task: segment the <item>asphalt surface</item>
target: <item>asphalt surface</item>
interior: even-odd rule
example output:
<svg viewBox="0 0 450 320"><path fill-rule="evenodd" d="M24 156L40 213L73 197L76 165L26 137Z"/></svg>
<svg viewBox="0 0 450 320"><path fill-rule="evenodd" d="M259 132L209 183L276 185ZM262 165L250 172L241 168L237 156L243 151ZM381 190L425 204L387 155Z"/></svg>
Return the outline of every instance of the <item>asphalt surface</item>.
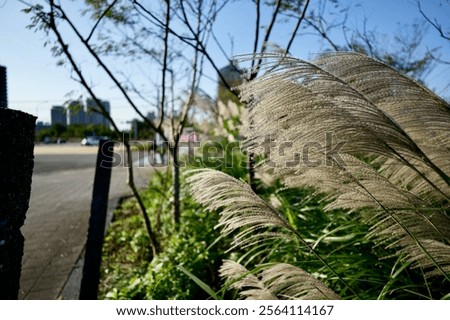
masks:
<svg viewBox="0 0 450 320"><path fill-rule="evenodd" d="M70 144L66 145L35 146L35 162L30 203L25 224L22 229L25 239L25 245L22 263L21 287L19 295L20 299L61 299L63 290L75 268L80 268L77 264L84 248L87 232L97 151L97 147L85 147ZM117 166L113 168L110 188L109 203L110 211L119 198L130 193L126 181L126 169L116 161ZM135 173L136 184L141 187L146 185L151 171L150 167L136 168Z"/></svg>

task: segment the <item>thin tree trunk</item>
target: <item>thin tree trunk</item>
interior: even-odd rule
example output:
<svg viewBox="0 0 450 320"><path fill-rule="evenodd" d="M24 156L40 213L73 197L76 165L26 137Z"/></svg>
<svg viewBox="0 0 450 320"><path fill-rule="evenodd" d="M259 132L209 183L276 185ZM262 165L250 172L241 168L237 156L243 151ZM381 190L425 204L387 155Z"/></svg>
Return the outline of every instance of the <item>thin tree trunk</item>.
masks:
<svg viewBox="0 0 450 320"><path fill-rule="evenodd" d="M160 252L160 246L155 233L152 228L150 220L146 209L142 199L135 185L133 168L132 153L128 138L124 137L124 143L126 150L127 154L128 176L127 183L132 191L133 195L137 201L139 207L143 217L145 226L149 237L151 249L154 257Z"/></svg>
<svg viewBox="0 0 450 320"><path fill-rule="evenodd" d="M247 155L248 177L248 182L251 187L253 191L256 191L255 177L255 170L254 165L255 167L254 156L254 152L253 154L252 152Z"/></svg>
<svg viewBox="0 0 450 320"><path fill-rule="evenodd" d="M172 162L173 184L173 220L176 226L180 221L180 179L179 157L178 150L178 143L175 143L173 148L171 148L171 153L173 164Z"/></svg>

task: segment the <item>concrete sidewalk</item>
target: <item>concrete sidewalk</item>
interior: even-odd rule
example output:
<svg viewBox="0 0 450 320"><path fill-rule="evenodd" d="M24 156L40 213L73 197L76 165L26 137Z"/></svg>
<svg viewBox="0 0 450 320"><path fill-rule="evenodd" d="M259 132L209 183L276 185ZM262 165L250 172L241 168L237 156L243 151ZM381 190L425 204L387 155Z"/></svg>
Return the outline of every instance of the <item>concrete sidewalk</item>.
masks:
<svg viewBox="0 0 450 320"><path fill-rule="evenodd" d="M37 170L33 177L30 205L24 227L22 229L25 239L24 256L22 262L22 268L21 287L19 295L19 299L44 299L75 298L76 294L61 296L70 275L76 269L86 241L94 175L95 171L94 164L87 168L65 168L55 171ZM126 181L126 169L122 167L113 168L111 180L109 210L116 204L119 198L130 193ZM150 174L151 168L137 168L135 172L137 185L142 187L147 185ZM86 152L85 156L89 156L89 152L96 153L96 148L89 148L81 151ZM39 167L39 150L35 155Z"/></svg>

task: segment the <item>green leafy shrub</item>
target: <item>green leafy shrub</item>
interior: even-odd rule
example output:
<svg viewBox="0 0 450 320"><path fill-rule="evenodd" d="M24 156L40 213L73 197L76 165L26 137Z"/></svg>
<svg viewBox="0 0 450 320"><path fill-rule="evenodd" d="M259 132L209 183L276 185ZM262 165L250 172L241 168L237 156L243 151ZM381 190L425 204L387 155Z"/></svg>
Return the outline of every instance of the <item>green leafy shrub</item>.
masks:
<svg viewBox="0 0 450 320"><path fill-rule="evenodd" d="M155 192L154 188L149 188L141 193L148 211L154 213L160 209L159 234L163 250L161 254L150 261L151 253L148 240L140 214L133 199L128 200L115 213L115 218L109 229L105 242L103 258L102 281L100 297L110 299L204 299L210 296L180 269L180 265L214 289L219 291L220 281L218 270L225 255L222 242L216 240L220 234L213 229L218 219L216 214L207 212L191 200L190 195L184 190L182 200L183 211L182 216L182 222L178 227L174 227L171 218L171 207L168 203L169 191L163 192ZM170 181L163 181L165 175L156 175L151 183L153 187L159 187Z"/></svg>

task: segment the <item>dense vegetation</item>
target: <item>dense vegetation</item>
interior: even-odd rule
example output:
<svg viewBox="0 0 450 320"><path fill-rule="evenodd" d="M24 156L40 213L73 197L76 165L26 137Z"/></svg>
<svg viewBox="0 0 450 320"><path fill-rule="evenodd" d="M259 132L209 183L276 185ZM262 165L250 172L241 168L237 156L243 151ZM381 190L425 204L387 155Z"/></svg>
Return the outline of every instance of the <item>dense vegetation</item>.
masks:
<svg viewBox="0 0 450 320"><path fill-rule="evenodd" d="M220 230L215 229L219 217L217 213L210 213L194 201L183 179L182 197L182 223L178 225L173 224L171 191L172 179L170 170L162 169L153 173L148 189L142 190L141 195L147 209L151 214L152 224L158 232L158 236L161 242L162 252L156 257L152 257L147 234L135 199L126 199L115 212L105 240L102 271L102 281L100 289L100 297L110 299L204 299L210 297L210 292L220 292L222 282L218 273L223 260L231 255L226 252L229 241L220 236ZM247 172L242 165L231 166L230 164L238 164L245 160L241 154L229 148L219 163L212 158L206 159L201 156L190 162L190 170L195 166L211 166L244 178ZM194 282L194 276L209 287L209 294L199 285L200 281ZM214 146L225 145L225 141L217 141Z"/></svg>
<svg viewBox="0 0 450 320"><path fill-rule="evenodd" d="M139 210L134 199L125 200L117 210L105 240L100 298L113 299L205 299L211 297L192 277L197 277L221 298L237 297L232 291L224 291L225 286L218 273L223 259L232 259L236 261L248 261L246 267L250 269L274 262L292 263L321 279L344 298L355 298L354 294L341 286L339 282L312 254L299 249L298 244L282 239L277 239L243 250L226 251L230 246L230 240L220 236L220 230L215 229L219 216L217 212L209 212L194 202L187 189L183 187L183 222L177 230L173 225L170 206L167 200L170 196L170 190L162 193L151 188L142 192L148 211L159 214L163 252L152 260L148 240ZM341 276L345 277L361 299L408 299L437 298L449 289L445 283L439 284L439 280L433 280L442 291L431 292L432 282L428 287L423 284L423 275L419 269L409 269L410 263L406 263L393 255L393 250L375 245L374 241L367 238L368 226L358 221L356 212L351 213L341 210L325 213L323 209L327 202L308 189L287 189L276 183L271 187L260 185L258 192L265 198L279 208L292 224ZM152 185L165 184L168 177L157 175L153 178ZM189 274L185 273L180 267L184 268Z"/></svg>
<svg viewBox="0 0 450 320"><path fill-rule="evenodd" d="M444 130L449 122L442 120L450 117L448 105L423 87L383 64L361 55L347 54L325 55L313 63L283 57L285 63L267 64L272 73L244 86L243 97L250 96L253 104L249 116L253 122L245 129L247 150L260 154L262 167L258 169L259 181L253 190L246 182L245 156L230 148L223 148L225 161L214 161L214 157L193 162L197 167L188 172L182 195L182 219L180 225L174 225L171 218L170 174L156 173L149 189L142 194L162 244L162 251L157 257L151 257L138 214L132 212L136 205L132 200L116 213L117 218L108 235L104 259L103 298L193 299L213 298L318 299L448 299L450 290L448 278L449 261L448 194L448 157L441 157L449 151L433 144L449 139ZM325 158L329 163L316 164L329 152L317 142L307 162L286 166L296 153L266 152L265 143L274 143L265 136L269 133L278 134L298 148L302 138L307 142L322 137L323 130L329 130L348 143L338 153ZM356 82L346 82L329 74L341 72L350 79L356 76L340 70L340 59L363 65L360 69L374 74ZM427 107L427 114L420 117L388 108L400 105L413 94L420 103L414 106L412 98L407 105L419 113ZM378 91L357 91L369 85L363 81L369 81L383 93L378 101ZM427 136L429 125L433 125L433 140ZM332 71L326 72L318 67L321 63ZM390 75L379 80L378 75L383 72ZM395 82L395 91L386 79ZM300 104L302 97L309 98Z"/></svg>
<svg viewBox="0 0 450 320"><path fill-rule="evenodd" d="M211 214L203 210L189 198L184 198L183 223L176 231L171 221L171 215L170 206L164 205L162 201L166 202L169 193L161 194L148 189L142 194L150 212L160 211L161 225L160 229L163 249L162 253L151 260L151 252L140 213L137 209L135 200L127 200L115 213L115 218L109 230L104 250L103 280L100 297L111 299L204 299L209 296L181 270L180 266L189 270L216 290L220 289L220 283L217 272L224 257L223 241L216 242L219 232L214 230L214 226L217 222L217 215Z"/></svg>

